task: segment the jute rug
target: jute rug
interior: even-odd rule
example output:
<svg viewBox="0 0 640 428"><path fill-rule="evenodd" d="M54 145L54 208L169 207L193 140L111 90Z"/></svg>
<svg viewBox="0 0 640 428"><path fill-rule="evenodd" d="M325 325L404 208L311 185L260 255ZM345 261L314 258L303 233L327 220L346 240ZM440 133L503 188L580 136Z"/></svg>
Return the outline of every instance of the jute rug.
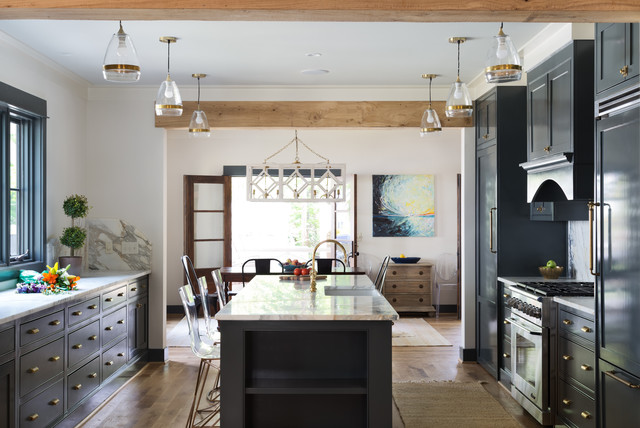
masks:
<svg viewBox="0 0 640 428"><path fill-rule="evenodd" d="M395 402L406 428L459 428L463 427L484 428L520 428L521 426L484 388L480 383L432 382L427 383L393 383L393 394Z"/></svg>
<svg viewBox="0 0 640 428"><path fill-rule="evenodd" d="M402 318L395 321L392 327L392 346L453 346L450 342L439 333L427 322L422 318Z"/></svg>

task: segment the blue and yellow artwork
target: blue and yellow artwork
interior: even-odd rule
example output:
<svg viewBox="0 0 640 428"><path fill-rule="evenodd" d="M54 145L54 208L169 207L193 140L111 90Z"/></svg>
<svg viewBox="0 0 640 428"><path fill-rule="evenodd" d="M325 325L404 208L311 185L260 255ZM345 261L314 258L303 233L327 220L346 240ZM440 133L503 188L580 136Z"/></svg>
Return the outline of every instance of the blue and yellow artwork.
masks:
<svg viewBox="0 0 640 428"><path fill-rule="evenodd" d="M373 191L373 237L435 237L435 216L434 175L372 175Z"/></svg>

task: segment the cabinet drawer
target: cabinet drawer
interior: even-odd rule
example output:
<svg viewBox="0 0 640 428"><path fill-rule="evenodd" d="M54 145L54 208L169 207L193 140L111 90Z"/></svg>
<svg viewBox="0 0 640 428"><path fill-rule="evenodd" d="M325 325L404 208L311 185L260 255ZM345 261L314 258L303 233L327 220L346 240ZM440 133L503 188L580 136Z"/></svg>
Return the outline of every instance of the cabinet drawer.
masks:
<svg viewBox="0 0 640 428"><path fill-rule="evenodd" d="M68 376L67 387L67 410L74 406L100 385L100 357L98 356L70 375Z"/></svg>
<svg viewBox="0 0 640 428"><path fill-rule="evenodd" d="M64 368L64 338L61 338L24 355L20 359L20 396L27 394L53 377L61 373Z"/></svg>
<svg viewBox="0 0 640 428"><path fill-rule="evenodd" d="M90 324L68 335L68 366L73 368L73 366L100 349L100 321L96 320Z"/></svg>
<svg viewBox="0 0 640 428"><path fill-rule="evenodd" d="M67 308L68 319L69 325L73 325L88 319L100 313L99 304L100 297L94 297L94 298L78 304L71 306Z"/></svg>
<svg viewBox="0 0 640 428"><path fill-rule="evenodd" d="M499 356L500 360L500 368L501 368L511 374L511 360L512 362L511 355L512 351L511 350L511 343L510 339L503 338L502 343L502 354Z"/></svg>
<svg viewBox="0 0 640 428"><path fill-rule="evenodd" d="M63 380L61 379L45 390L30 400L20 406L20 427L31 428L48 427L53 421L62 416L64 409L64 404L63 399L64 391Z"/></svg>
<svg viewBox="0 0 640 428"><path fill-rule="evenodd" d="M410 294L387 294L385 296L391 305L398 311L417 311L415 312L427 311L431 305L431 294L424 294L420 295Z"/></svg>
<svg viewBox="0 0 640 428"><path fill-rule="evenodd" d="M511 327L510 314L510 310L509 313L505 313L505 319L503 319L503 337L508 340L510 340L511 336Z"/></svg>
<svg viewBox="0 0 640 428"><path fill-rule="evenodd" d="M23 346L55 333L63 331L65 326L64 323L64 311L63 310L50 314L32 321L20 325L20 344Z"/></svg>
<svg viewBox="0 0 640 428"><path fill-rule="evenodd" d="M590 390L595 392L595 356L594 352L564 338L560 338L558 347L559 355L558 369L561 376L567 378L572 378L579 382Z"/></svg>
<svg viewBox="0 0 640 428"><path fill-rule="evenodd" d="M558 401L557 412L560 417L566 421L568 425L583 428L595 428L596 424L596 409L595 400L589 397L577 389L559 379L558 384Z"/></svg>
<svg viewBox="0 0 640 428"><path fill-rule="evenodd" d="M130 283L127 287L128 298L130 299L137 296L146 294L148 287L148 283L146 278L143 278Z"/></svg>
<svg viewBox="0 0 640 428"><path fill-rule="evenodd" d="M387 272L387 279L398 278L409 278L413 279L428 278L430 279L431 270L431 266L406 266L398 267L398 265L389 265Z"/></svg>
<svg viewBox="0 0 640 428"><path fill-rule="evenodd" d="M384 291L387 293L405 293L420 294L431 293L431 282L426 280L422 281L408 281L404 280L400 281L395 281L394 278L385 280Z"/></svg>
<svg viewBox="0 0 640 428"><path fill-rule="evenodd" d="M591 342L595 342L595 328L594 321L584 318L561 309L559 312L559 324L561 331L568 332L579 336Z"/></svg>
<svg viewBox="0 0 640 428"><path fill-rule="evenodd" d="M125 306L102 318L102 344L103 346L111 342L127 332L126 319L126 306Z"/></svg>
<svg viewBox="0 0 640 428"><path fill-rule="evenodd" d="M112 291L103 294L102 299L102 307L103 311L116 306L126 301L126 294L127 286L125 285Z"/></svg>
<svg viewBox="0 0 640 428"><path fill-rule="evenodd" d="M102 358L102 380L104 381L126 363L127 359L127 342L125 338L108 350L103 353Z"/></svg>
<svg viewBox="0 0 640 428"><path fill-rule="evenodd" d="M0 356L1 356L7 353L13 352L15 349L15 329L12 325L11 327L0 332Z"/></svg>

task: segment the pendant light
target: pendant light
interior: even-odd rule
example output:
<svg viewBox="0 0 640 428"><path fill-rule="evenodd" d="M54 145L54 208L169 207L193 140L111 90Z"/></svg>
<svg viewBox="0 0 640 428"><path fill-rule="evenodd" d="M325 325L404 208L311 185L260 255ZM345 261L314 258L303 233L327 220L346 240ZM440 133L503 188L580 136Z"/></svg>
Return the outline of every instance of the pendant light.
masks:
<svg viewBox="0 0 640 428"><path fill-rule="evenodd" d="M165 81L163 81L158 91L155 103L155 111L157 116L181 116L183 111L182 100L177 85L170 79L170 44L177 42L177 37L164 36L159 39L161 43L167 43L168 50L167 73L167 77Z"/></svg>
<svg viewBox="0 0 640 428"><path fill-rule="evenodd" d="M433 78L438 76L435 74L423 74L422 77L429 80L429 105L422 116L420 132L420 136L422 137L430 133L436 133L442 131L441 124L437 113L432 107L431 87Z"/></svg>
<svg viewBox="0 0 640 428"><path fill-rule="evenodd" d="M457 80L452 84L446 103L446 108L445 113L447 117L467 117L472 115L473 110L472 101L465 83L460 80L460 45L466 41L467 37L452 37L448 39L450 43L456 43L458 52L457 73Z"/></svg>
<svg viewBox="0 0 640 428"><path fill-rule="evenodd" d="M487 54L485 73L485 78L488 83L500 83L520 80L522 73L522 68L519 56L509 36L503 32L503 23L501 23L499 32L495 37L492 45Z"/></svg>
<svg viewBox="0 0 640 428"><path fill-rule="evenodd" d="M206 137L210 137L210 130L207 118L205 112L200 109L200 79L206 77L206 74L192 74L192 78L197 78L198 85L197 108L193 113L190 121L189 128L189 136L195 138Z"/></svg>
<svg viewBox="0 0 640 428"><path fill-rule="evenodd" d="M105 53L103 64L103 75L105 80L116 82L134 82L138 81L141 73L140 66L136 51L129 35L124 32L121 21L119 31L113 35Z"/></svg>

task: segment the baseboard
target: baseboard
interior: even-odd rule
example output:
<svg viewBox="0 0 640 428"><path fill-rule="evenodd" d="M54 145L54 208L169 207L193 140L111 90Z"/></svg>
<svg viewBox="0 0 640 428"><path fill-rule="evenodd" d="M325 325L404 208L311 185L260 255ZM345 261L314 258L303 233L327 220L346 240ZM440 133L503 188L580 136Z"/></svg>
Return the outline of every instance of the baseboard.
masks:
<svg viewBox="0 0 640 428"><path fill-rule="evenodd" d="M184 316L184 310L183 306L179 305L167 305L166 309L166 313L169 314L183 314Z"/></svg>
<svg viewBox="0 0 640 428"><path fill-rule="evenodd" d="M460 347L460 357L459 357L462 362L476 362L477 360L477 355L476 350L475 348L467 349Z"/></svg>
<svg viewBox="0 0 640 428"><path fill-rule="evenodd" d="M440 313L457 313L457 305L451 304L452 305L447 305L444 304L440 305Z"/></svg>
<svg viewBox="0 0 640 428"><path fill-rule="evenodd" d="M158 349L151 349L151 347L148 351L148 361L151 362L164 362L168 361L169 357L168 352L168 347L164 347L166 348Z"/></svg>

